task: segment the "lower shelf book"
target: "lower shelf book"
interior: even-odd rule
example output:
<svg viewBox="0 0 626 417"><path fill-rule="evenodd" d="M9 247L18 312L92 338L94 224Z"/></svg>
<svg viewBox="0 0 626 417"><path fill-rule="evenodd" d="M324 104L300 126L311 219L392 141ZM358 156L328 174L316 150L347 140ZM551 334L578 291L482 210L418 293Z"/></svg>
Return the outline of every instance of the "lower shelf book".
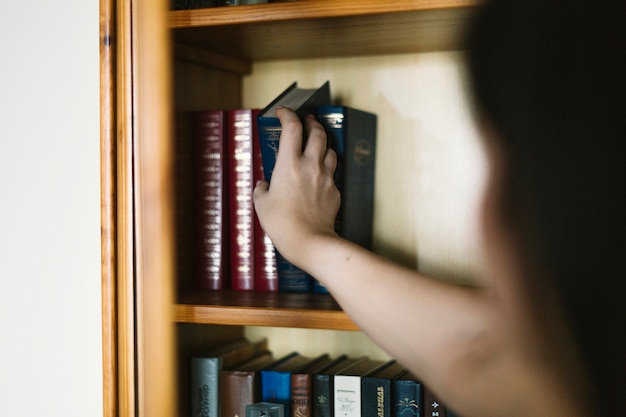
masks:
<svg viewBox="0 0 626 417"><path fill-rule="evenodd" d="M230 367L250 359L268 350L268 340L264 339L254 342L244 339L239 339L233 342L223 345L198 356L192 357L190 363L190 415L200 417L219 417L219 382L220 370L225 367Z"/></svg>
<svg viewBox="0 0 626 417"><path fill-rule="evenodd" d="M361 402L362 416L393 417L392 413L393 409L392 399L393 385L395 380L406 372L406 368L401 364L393 360L386 364L383 368L373 373L362 378L361 397Z"/></svg>
<svg viewBox="0 0 626 417"><path fill-rule="evenodd" d="M240 417L245 416L245 405L256 403L261 400L260 379L260 371L276 362L270 351L265 353L253 359L228 369L224 369L220 370L219 387L220 411L219 415L222 417Z"/></svg>
<svg viewBox="0 0 626 417"><path fill-rule="evenodd" d="M313 358L295 352L288 359L277 365L261 371L261 389L262 393L261 397L261 401L283 404L285 417L290 417L292 414L292 378L294 374L299 374L304 369L314 365L322 361L327 361L329 357L327 353Z"/></svg>
<svg viewBox="0 0 626 417"><path fill-rule="evenodd" d="M384 367L387 362L372 359L365 357L334 375L334 417L361 417L361 386L362 378Z"/></svg>
<svg viewBox="0 0 626 417"><path fill-rule="evenodd" d="M422 384L414 375L409 372L407 372L394 380L394 413L395 417L423 417L423 389Z"/></svg>
<svg viewBox="0 0 626 417"><path fill-rule="evenodd" d="M293 372L291 378L291 404L293 417L312 417L313 413L313 387L312 380L313 376L330 368L338 363L342 362L347 356L343 355L333 359L328 355L322 355L318 360L314 362L309 366Z"/></svg>
<svg viewBox="0 0 626 417"><path fill-rule="evenodd" d="M342 371L362 358L345 357L344 355L339 361L328 368L312 376L313 417L332 417L334 414L334 375Z"/></svg>

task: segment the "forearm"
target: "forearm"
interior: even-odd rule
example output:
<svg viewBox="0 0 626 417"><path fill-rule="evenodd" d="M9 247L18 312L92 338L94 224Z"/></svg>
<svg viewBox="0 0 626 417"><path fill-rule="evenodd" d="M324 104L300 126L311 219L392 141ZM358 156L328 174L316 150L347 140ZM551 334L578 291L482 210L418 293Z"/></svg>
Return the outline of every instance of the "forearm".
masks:
<svg viewBox="0 0 626 417"><path fill-rule="evenodd" d="M447 366L453 362L467 342L474 340L484 329L487 314L483 300L485 296L476 290L459 287L423 276L415 271L390 262L377 255L343 239L327 235L311 237L301 246L302 250L296 263L323 283L358 326L391 355L424 377L445 372L441 367Z"/></svg>

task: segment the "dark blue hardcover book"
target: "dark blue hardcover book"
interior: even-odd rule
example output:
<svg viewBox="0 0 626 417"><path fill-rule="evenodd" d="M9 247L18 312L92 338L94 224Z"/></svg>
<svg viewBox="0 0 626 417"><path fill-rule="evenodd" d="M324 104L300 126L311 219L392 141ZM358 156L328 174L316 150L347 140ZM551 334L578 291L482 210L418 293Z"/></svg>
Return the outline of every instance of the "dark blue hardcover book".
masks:
<svg viewBox="0 0 626 417"><path fill-rule="evenodd" d="M279 139L282 129L280 122L276 115L276 109L280 106L288 107L296 112L301 119L310 114L314 114L318 106L331 104L330 91L330 83L326 82L321 87L310 89L299 88L296 81L294 82L261 111L257 118L257 122L265 179L270 182L279 148ZM306 273L292 264L276 251L276 259L279 285L278 290L282 292L302 293L311 292L311 277Z"/></svg>
<svg viewBox="0 0 626 417"><path fill-rule="evenodd" d="M423 417L423 390L422 383L414 375L408 372L394 380L394 391L393 395L394 399L394 417Z"/></svg>
<svg viewBox="0 0 626 417"><path fill-rule="evenodd" d="M373 113L347 106L338 106L328 105L317 107L317 118L324 126L327 134L328 144L337 154L337 167L335 173L335 183L341 194L341 204L335 225L336 232L341 236L367 249L371 249L372 245L376 144L377 132L377 116ZM313 280L313 292L327 292L326 288L316 280Z"/></svg>
<svg viewBox="0 0 626 417"><path fill-rule="evenodd" d="M321 357L315 358L311 358L307 356L295 353L288 359L270 368L261 370L261 401L275 403L284 405L284 413L285 417L291 417L292 374L310 365L314 362L321 359Z"/></svg>
<svg viewBox="0 0 626 417"><path fill-rule="evenodd" d="M392 403L393 399L392 394L394 380L406 372L406 368L395 360L391 360L386 364L384 368L374 374L363 377L361 381L361 409L363 417L393 417L392 411L393 411Z"/></svg>

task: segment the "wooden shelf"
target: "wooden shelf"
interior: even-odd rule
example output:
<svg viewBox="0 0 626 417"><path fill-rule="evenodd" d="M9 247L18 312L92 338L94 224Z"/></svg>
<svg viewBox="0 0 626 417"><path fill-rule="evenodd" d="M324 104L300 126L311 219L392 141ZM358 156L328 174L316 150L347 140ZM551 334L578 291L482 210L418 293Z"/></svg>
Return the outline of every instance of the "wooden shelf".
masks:
<svg viewBox="0 0 626 417"><path fill-rule="evenodd" d="M377 0L358 1L352 0L300 0L293 2L272 3L256 5L173 11L169 12L169 24L175 42L207 50L217 54L251 61L260 60L374 55L460 49L458 40L465 23L477 4L478 0L453 0L443 1L423 0L384 2Z"/></svg>
<svg viewBox="0 0 626 417"><path fill-rule="evenodd" d="M349 330L358 330L357 326L341 309L334 299L329 294L294 294L222 291L209 291L188 293L180 296L174 308L174 321L181 323L257 326L290 327L318 329Z"/></svg>

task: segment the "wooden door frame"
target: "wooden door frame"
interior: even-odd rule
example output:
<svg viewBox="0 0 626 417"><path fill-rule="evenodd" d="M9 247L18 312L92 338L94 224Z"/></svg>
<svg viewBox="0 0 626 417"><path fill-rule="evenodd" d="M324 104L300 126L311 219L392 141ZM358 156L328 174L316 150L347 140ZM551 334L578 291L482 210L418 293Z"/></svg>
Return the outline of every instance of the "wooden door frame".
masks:
<svg viewBox="0 0 626 417"><path fill-rule="evenodd" d="M172 225L170 129L170 63L169 38L166 19L167 5L166 0L100 0L100 101L101 203L101 252L103 417L158 415L172 416L175 409L175 387L173 327L171 316L173 277Z"/></svg>

